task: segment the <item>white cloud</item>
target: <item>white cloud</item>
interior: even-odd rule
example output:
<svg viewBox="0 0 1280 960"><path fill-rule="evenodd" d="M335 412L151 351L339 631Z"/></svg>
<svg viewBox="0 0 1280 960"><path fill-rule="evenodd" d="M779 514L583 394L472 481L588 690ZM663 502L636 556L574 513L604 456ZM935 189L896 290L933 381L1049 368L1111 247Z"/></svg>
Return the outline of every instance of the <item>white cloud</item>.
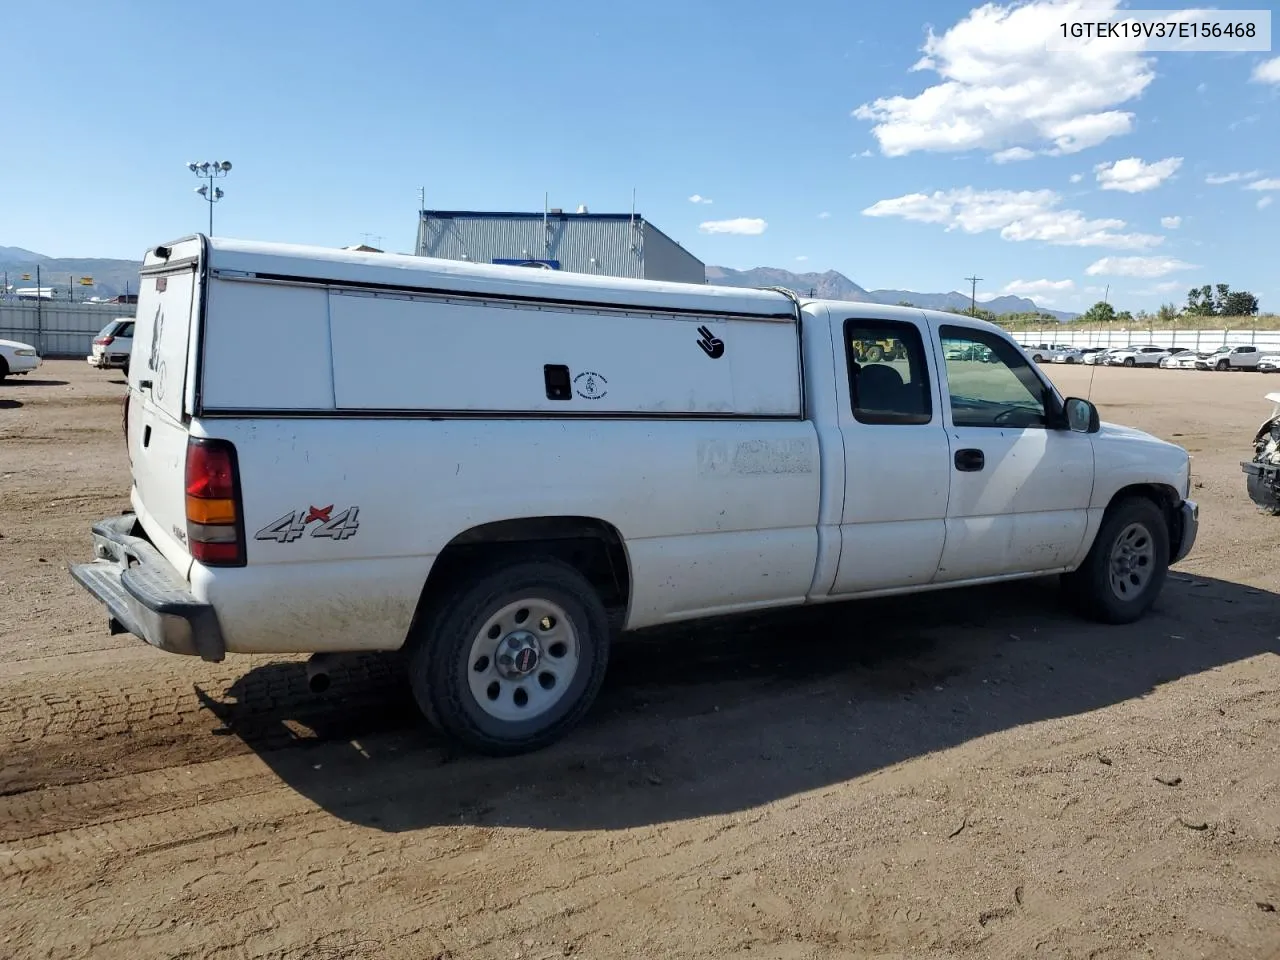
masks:
<svg viewBox="0 0 1280 960"><path fill-rule="evenodd" d="M1205 177L1206 184L1213 185L1220 185L1258 177L1259 171L1255 170L1247 172L1233 172L1221 175L1211 174Z"/></svg>
<svg viewBox="0 0 1280 960"><path fill-rule="evenodd" d="M1245 189L1257 191L1269 191L1280 190L1280 179L1274 178L1268 178L1255 181L1249 184Z"/></svg>
<svg viewBox="0 0 1280 960"><path fill-rule="evenodd" d="M831 217L831 213L826 211L818 213L818 219L828 219Z"/></svg>
<svg viewBox="0 0 1280 960"><path fill-rule="evenodd" d="M735 218L721 221L709 221L701 223L699 228L701 232L709 234L725 234L749 236L756 236L764 233L767 227L767 222L759 218Z"/></svg>
<svg viewBox="0 0 1280 960"><path fill-rule="evenodd" d="M1077 173L1070 175L1069 179L1071 183L1075 184L1080 182L1083 178L1083 174Z"/></svg>
<svg viewBox="0 0 1280 960"><path fill-rule="evenodd" d="M1251 74L1251 81L1256 82L1280 84L1280 56L1272 59L1258 63Z"/></svg>
<svg viewBox="0 0 1280 960"><path fill-rule="evenodd" d="M1204 93L1207 89L1207 84L1204 82L1202 82L1197 85L1196 90L1197 93Z"/></svg>
<svg viewBox="0 0 1280 960"><path fill-rule="evenodd" d="M1110 163L1099 163L1094 168L1097 181L1103 190L1117 190L1130 193L1145 192L1156 188L1167 179L1174 175L1184 162L1182 157L1169 157L1149 164L1136 157L1130 157Z"/></svg>
<svg viewBox="0 0 1280 960"><path fill-rule="evenodd" d="M873 152L869 149L865 149L858 153L851 154L851 159L865 158L874 156Z"/></svg>
<svg viewBox="0 0 1280 960"><path fill-rule="evenodd" d="M1074 289L1074 283L1071 279L1057 280L1042 279L1027 281L1019 279L1010 282L1001 289L1000 294L1007 295L1030 297L1035 296L1042 298L1047 295L1069 291Z"/></svg>
<svg viewBox="0 0 1280 960"><path fill-rule="evenodd" d="M1180 270L1195 269L1194 265L1173 257L1149 256L1134 256L1130 257L1108 257L1097 260L1086 268L1086 274L1093 276L1123 276L1145 278L1161 277Z"/></svg>
<svg viewBox="0 0 1280 960"><path fill-rule="evenodd" d="M694 194L688 198L690 203L699 204L712 204L713 202L711 199L703 197L698 194Z"/></svg>
<svg viewBox="0 0 1280 960"><path fill-rule="evenodd" d="M1074 153L1131 131L1133 114L1115 108L1141 95L1155 77L1151 60L1135 50L1120 50L1117 44L1087 43L1057 51L1045 49L1048 37L1065 16L1079 11L1083 4L1039 1L1006 7L987 2L939 36L930 29L922 50L924 55L910 70L936 72L941 80L913 97L889 96L860 105L852 112L856 118L874 123L873 131L885 156L901 156L916 151L1003 150L1017 145L1040 146L1046 154ZM1120 0L1093 0L1088 5L1089 14L1117 8Z"/></svg>
<svg viewBox="0 0 1280 960"><path fill-rule="evenodd" d="M1180 216L1167 216L1160 219L1161 226L1166 229L1177 229L1180 227L1182 219Z"/></svg>
<svg viewBox="0 0 1280 960"><path fill-rule="evenodd" d="M801 262L806 261L809 259L807 255L800 255L795 257L795 260Z"/></svg>
<svg viewBox="0 0 1280 960"><path fill-rule="evenodd" d="M1013 147L992 154L992 159L995 163L1000 164L1025 160L1033 158L1036 154L1032 151L1022 147Z"/></svg>
<svg viewBox="0 0 1280 960"><path fill-rule="evenodd" d="M1272 196L1266 196L1259 199L1256 205L1259 210L1265 209L1266 207L1270 206L1274 199Z"/></svg>
<svg viewBox="0 0 1280 960"><path fill-rule="evenodd" d="M1118 219L1088 219L1078 210L1056 209L1062 198L1055 191L979 191L966 187L928 195L917 193L879 201L861 212L868 216L895 216L912 221L945 225L947 232L958 228L971 235L997 229L1003 239L1011 241L1037 240L1055 245L1088 247L1107 246L1119 249L1144 249L1161 244L1164 237L1149 234L1117 232L1126 227L1125 221Z"/></svg>

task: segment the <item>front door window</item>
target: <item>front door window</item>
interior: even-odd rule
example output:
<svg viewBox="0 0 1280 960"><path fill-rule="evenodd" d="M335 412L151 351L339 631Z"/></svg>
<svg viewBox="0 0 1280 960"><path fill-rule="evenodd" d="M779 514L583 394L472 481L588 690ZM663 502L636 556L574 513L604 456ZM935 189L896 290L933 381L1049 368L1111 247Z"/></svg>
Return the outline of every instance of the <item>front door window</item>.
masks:
<svg viewBox="0 0 1280 960"><path fill-rule="evenodd" d="M946 325L939 329L946 366L952 421L955 426L1010 428L1044 427L1048 424L1051 393L1027 361L1002 338L984 331Z"/></svg>

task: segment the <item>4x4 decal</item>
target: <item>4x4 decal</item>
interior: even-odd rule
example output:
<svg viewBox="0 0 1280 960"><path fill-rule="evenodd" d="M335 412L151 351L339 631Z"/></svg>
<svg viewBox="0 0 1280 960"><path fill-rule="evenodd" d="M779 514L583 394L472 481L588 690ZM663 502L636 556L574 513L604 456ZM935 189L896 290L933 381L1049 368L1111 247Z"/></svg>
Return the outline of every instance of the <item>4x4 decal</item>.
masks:
<svg viewBox="0 0 1280 960"><path fill-rule="evenodd" d="M347 539L355 535L359 527L357 519L359 508L355 505L333 516L334 504L323 507L309 506L308 510L295 510L281 517L257 531L255 539L288 543L303 537L312 523L319 523L310 529L310 536L340 540Z"/></svg>

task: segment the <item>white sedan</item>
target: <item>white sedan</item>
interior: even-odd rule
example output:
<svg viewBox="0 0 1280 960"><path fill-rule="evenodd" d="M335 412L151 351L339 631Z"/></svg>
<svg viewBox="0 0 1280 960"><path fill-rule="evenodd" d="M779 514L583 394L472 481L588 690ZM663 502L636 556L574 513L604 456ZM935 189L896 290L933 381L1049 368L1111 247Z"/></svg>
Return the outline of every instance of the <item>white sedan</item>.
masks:
<svg viewBox="0 0 1280 960"><path fill-rule="evenodd" d="M1181 348L1174 351L1159 361L1159 367L1166 369L1194 369L1194 362L1198 355L1194 350Z"/></svg>
<svg viewBox="0 0 1280 960"><path fill-rule="evenodd" d="M1156 367L1163 358L1169 355L1170 351L1164 348L1153 345L1143 345L1111 350L1108 359L1108 364L1128 367L1143 366Z"/></svg>
<svg viewBox="0 0 1280 960"><path fill-rule="evenodd" d="M0 380L11 374L25 375L40 366L41 360L35 347L26 343L4 339L0 339Z"/></svg>

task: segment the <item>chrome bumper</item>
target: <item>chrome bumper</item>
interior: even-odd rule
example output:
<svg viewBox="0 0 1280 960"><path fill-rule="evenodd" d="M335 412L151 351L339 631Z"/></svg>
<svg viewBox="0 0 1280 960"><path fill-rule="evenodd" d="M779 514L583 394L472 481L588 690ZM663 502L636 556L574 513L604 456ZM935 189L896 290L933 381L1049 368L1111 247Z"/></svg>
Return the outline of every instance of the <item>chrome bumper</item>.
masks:
<svg viewBox="0 0 1280 960"><path fill-rule="evenodd" d="M207 661L222 661L225 656L225 645L214 608L191 595L188 583L150 542L135 534L136 515L126 514L98 522L93 525L95 561L69 565L69 572L79 583L108 608L110 633L129 632L161 650L178 654L198 656Z"/></svg>
<svg viewBox="0 0 1280 960"><path fill-rule="evenodd" d="M1194 546L1198 532L1198 502L1184 499L1180 506L1180 539L1174 550L1170 560L1170 564L1177 563L1188 555Z"/></svg>

